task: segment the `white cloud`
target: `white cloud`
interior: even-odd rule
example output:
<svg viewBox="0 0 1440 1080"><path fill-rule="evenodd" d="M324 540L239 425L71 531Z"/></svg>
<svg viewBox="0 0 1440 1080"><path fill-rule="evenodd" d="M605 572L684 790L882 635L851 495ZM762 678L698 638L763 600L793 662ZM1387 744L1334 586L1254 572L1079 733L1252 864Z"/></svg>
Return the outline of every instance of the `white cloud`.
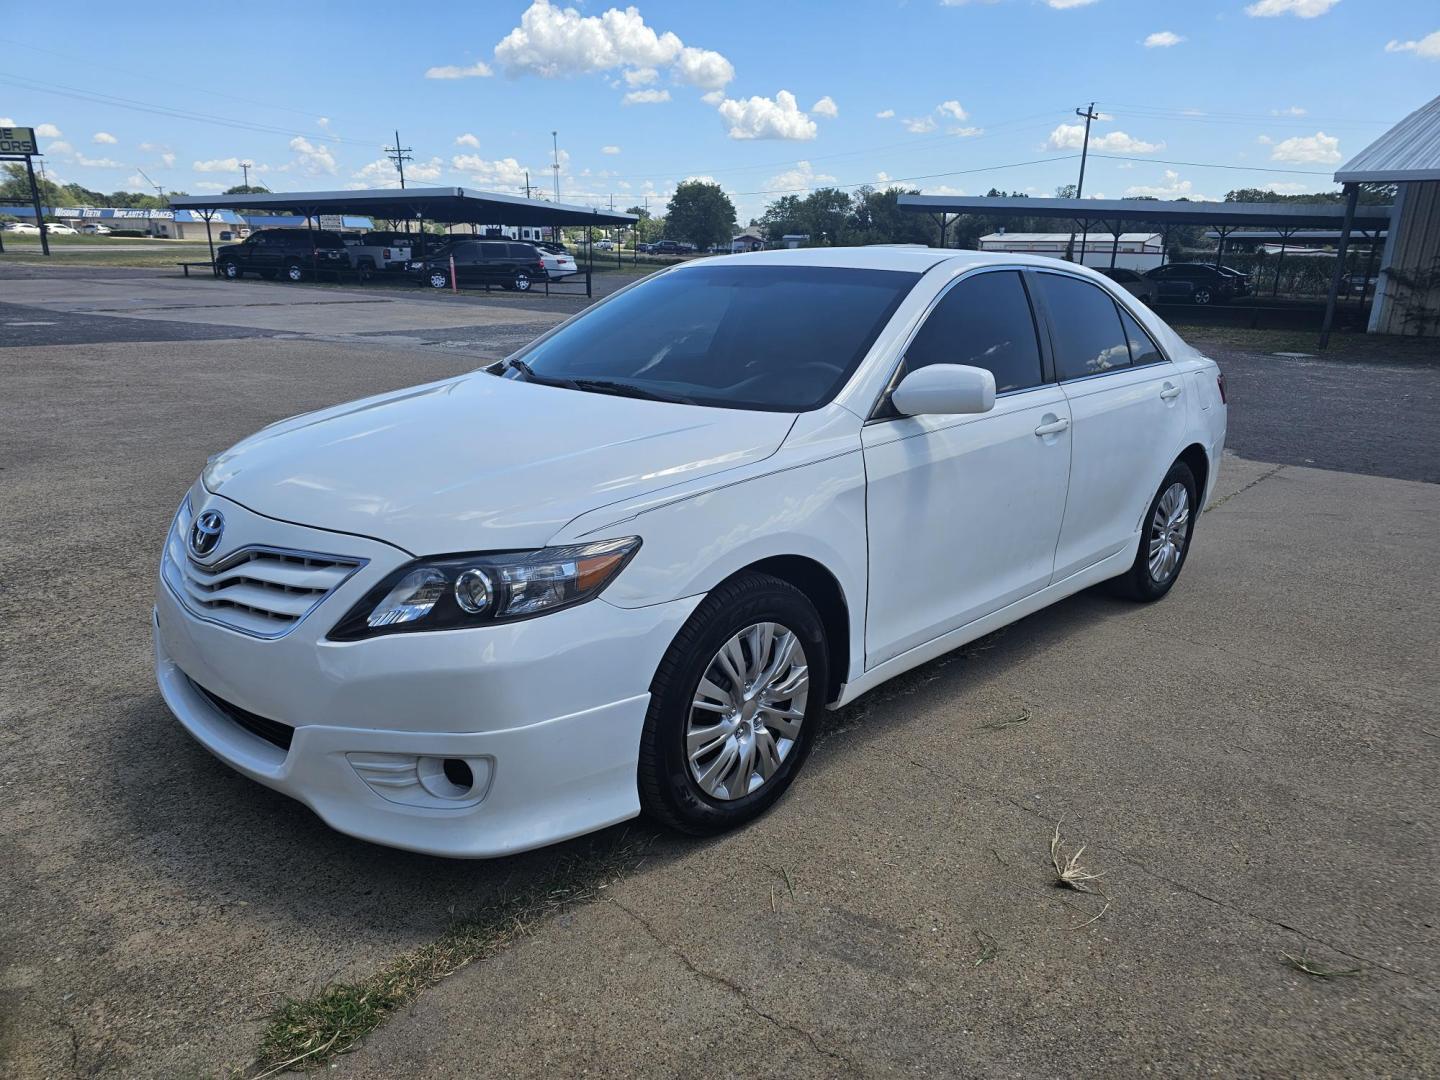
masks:
<svg viewBox="0 0 1440 1080"><path fill-rule="evenodd" d="M648 89L632 91L622 98L622 105L647 104L653 104L667 102L671 100L669 89Z"/></svg>
<svg viewBox="0 0 1440 1080"><path fill-rule="evenodd" d="M70 154L74 152L74 148L69 142L62 140L57 140L46 145L46 152L54 154Z"/></svg>
<svg viewBox="0 0 1440 1080"><path fill-rule="evenodd" d="M614 145L606 145L601 148L602 154L611 155L617 155L621 153L621 147Z"/></svg>
<svg viewBox="0 0 1440 1080"><path fill-rule="evenodd" d="M160 158L165 167L170 168L174 167L176 160L176 155L172 152L168 152L161 153Z"/></svg>
<svg viewBox="0 0 1440 1080"><path fill-rule="evenodd" d="M118 139L113 135L104 131L99 131L92 134L92 141L98 144L111 145L118 143Z"/></svg>
<svg viewBox="0 0 1440 1080"><path fill-rule="evenodd" d="M127 164L108 158L88 158L84 154L77 152L74 159L74 163L83 167L112 169L125 168Z"/></svg>
<svg viewBox="0 0 1440 1080"><path fill-rule="evenodd" d="M1385 51L1391 53L1413 52L1422 58L1432 60L1440 60L1440 29L1418 40L1410 40L1406 41L1392 40L1385 45Z"/></svg>
<svg viewBox="0 0 1440 1080"><path fill-rule="evenodd" d="M194 171L202 173L225 172L231 172L238 173L242 172L240 165L241 159L236 156L222 159L213 159L202 161L194 161L191 167ZM254 173L262 173L270 171L270 165L255 163L250 166L249 172Z"/></svg>
<svg viewBox="0 0 1440 1080"><path fill-rule="evenodd" d="M1298 194L1311 191L1316 185L1299 182L1272 182L1261 185L1262 189L1279 194Z"/></svg>
<svg viewBox="0 0 1440 1080"><path fill-rule="evenodd" d="M1121 130L1100 135L1092 133L1090 140L1090 150L1123 153L1152 153L1164 148L1164 142L1153 143L1133 137ZM1082 124L1060 124L1051 133L1044 148L1051 150L1078 150L1083 147L1085 130Z"/></svg>
<svg viewBox="0 0 1440 1080"><path fill-rule="evenodd" d="M490 77L493 73L492 69L482 61L466 66L446 65L429 67L425 73L425 78L440 80L454 80L479 77Z"/></svg>
<svg viewBox="0 0 1440 1080"><path fill-rule="evenodd" d="M726 99L723 90L715 90L707 93L700 98L702 102L713 107L718 107L721 102Z"/></svg>
<svg viewBox="0 0 1440 1080"><path fill-rule="evenodd" d="M1252 17L1274 17L1286 15L1294 15L1300 18L1315 18L1328 12L1340 0L1260 0L1245 7L1246 14Z"/></svg>
<svg viewBox="0 0 1440 1080"><path fill-rule="evenodd" d="M232 185L220 182L210 181L199 181L192 186L198 190L214 192L222 192ZM128 183L131 188L141 188L145 186L143 179L137 175L129 178Z"/></svg>
<svg viewBox="0 0 1440 1080"><path fill-rule="evenodd" d="M652 67L641 68L626 70L623 74L626 84L633 87L651 84L658 79L658 71Z"/></svg>
<svg viewBox="0 0 1440 1080"><path fill-rule="evenodd" d="M817 125L807 114L799 109L795 96L790 91L780 90L774 99L758 96L740 100L724 98L717 108L728 129L729 137L733 139L781 139L803 141L814 139L817 133Z"/></svg>
<svg viewBox="0 0 1440 1080"><path fill-rule="evenodd" d="M323 129L328 129L330 124L330 118L325 116L316 117L316 124Z"/></svg>
<svg viewBox="0 0 1440 1080"><path fill-rule="evenodd" d="M471 133L465 133L456 137L454 141L454 145L468 147L478 149L480 145L478 137Z"/></svg>
<svg viewBox="0 0 1440 1080"><path fill-rule="evenodd" d="M984 128L973 126L961 126L948 129L948 134L959 137L976 137L984 134Z"/></svg>
<svg viewBox="0 0 1440 1080"><path fill-rule="evenodd" d="M793 168L770 178L763 186L768 191L799 192L807 192L814 187L835 181L836 176L816 172L808 161L799 161Z"/></svg>
<svg viewBox="0 0 1440 1080"><path fill-rule="evenodd" d="M926 186L920 189L922 194L942 196L958 197L966 195L966 191L962 188L953 187L949 185L937 185L935 186Z"/></svg>
<svg viewBox="0 0 1440 1080"><path fill-rule="evenodd" d="M1097 2L1097 0L1046 0L1047 5L1053 9L1059 10L1063 10L1081 7Z"/></svg>
<svg viewBox="0 0 1440 1080"><path fill-rule="evenodd" d="M323 145L315 144L298 135L289 142L290 149L296 152L297 158L293 165L307 175L314 176L324 174L333 175L336 171L336 162L329 148Z"/></svg>
<svg viewBox="0 0 1440 1080"><path fill-rule="evenodd" d="M60 139L64 136L59 128L52 123L42 123L35 126L34 130L37 137Z"/></svg>
<svg viewBox="0 0 1440 1080"><path fill-rule="evenodd" d="M464 173L475 183L482 186L512 188L525 186L526 169L513 157L495 160L486 160L477 155L458 155L451 158L451 165L456 171Z"/></svg>
<svg viewBox="0 0 1440 1080"><path fill-rule="evenodd" d="M949 100L942 102L935 110L941 114L957 121L963 121L969 119L969 115L957 100Z"/></svg>
<svg viewBox="0 0 1440 1080"><path fill-rule="evenodd" d="M1307 111L1304 107L1292 106L1282 109L1272 109L1270 115L1280 117L1302 117L1307 115Z"/></svg>
<svg viewBox="0 0 1440 1080"><path fill-rule="evenodd" d="M1193 181L1181 179L1177 172L1168 169L1163 172L1163 182L1158 185L1135 185L1125 189L1123 197L1152 197L1162 199L1172 199L1185 198L1195 201L1216 201L1208 196L1197 194L1193 189Z"/></svg>
<svg viewBox="0 0 1440 1080"><path fill-rule="evenodd" d="M16 124L12 117L0 117L0 127L14 127Z"/></svg>
<svg viewBox="0 0 1440 1080"><path fill-rule="evenodd" d="M1273 145L1274 141L1270 136L1263 134L1257 136L1256 141L1262 145Z"/></svg>
<svg viewBox="0 0 1440 1080"><path fill-rule="evenodd" d="M894 108L887 108L876 113L876 119L888 119L892 118L896 115Z"/></svg>
<svg viewBox="0 0 1440 1080"><path fill-rule="evenodd" d="M1312 136L1297 136L1286 139L1274 145L1271 156L1271 160L1295 163L1311 163L1330 164L1339 163L1342 159L1338 137L1329 136L1321 131Z"/></svg>
<svg viewBox="0 0 1440 1080"><path fill-rule="evenodd" d="M937 127L937 123L932 116L914 118L905 118L902 123L907 132L918 134L933 132Z"/></svg>
<svg viewBox="0 0 1440 1080"><path fill-rule="evenodd" d="M358 183L348 186L367 188L399 188L399 178L394 161L387 157L380 157L352 173L351 178ZM444 169L443 160L437 156L423 162L419 161L408 163L406 170L406 181L434 182L440 178Z"/></svg>
<svg viewBox="0 0 1440 1080"><path fill-rule="evenodd" d="M645 22L637 7L611 8L596 16L583 16L574 8L560 8L545 0L534 0L519 22L494 48L495 58L509 76L534 75L544 78L568 77L622 69L629 86L643 85L651 81L649 73L662 68L670 69L675 81L709 91L720 90L735 78L732 62L718 52L685 45L674 32L658 32Z"/></svg>
<svg viewBox="0 0 1440 1080"><path fill-rule="evenodd" d="M815 102L811 107L810 111L819 116L832 119L838 117L838 107L831 96L826 95Z"/></svg>
<svg viewBox="0 0 1440 1080"><path fill-rule="evenodd" d="M1149 48L1171 48L1187 39L1169 30L1151 33L1144 40L1144 47Z"/></svg>

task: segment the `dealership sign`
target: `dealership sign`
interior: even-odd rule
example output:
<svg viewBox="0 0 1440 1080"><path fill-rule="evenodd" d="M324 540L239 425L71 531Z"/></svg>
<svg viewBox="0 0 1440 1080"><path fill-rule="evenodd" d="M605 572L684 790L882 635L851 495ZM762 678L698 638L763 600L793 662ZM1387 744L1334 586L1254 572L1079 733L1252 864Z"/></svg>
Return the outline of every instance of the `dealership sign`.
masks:
<svg viewBox="0 0 1440 1080"><path fill-rule="evenodd" d="M27 155L35 155L39 153L33 128L25 127L0 127L0 154Z"/></svg>

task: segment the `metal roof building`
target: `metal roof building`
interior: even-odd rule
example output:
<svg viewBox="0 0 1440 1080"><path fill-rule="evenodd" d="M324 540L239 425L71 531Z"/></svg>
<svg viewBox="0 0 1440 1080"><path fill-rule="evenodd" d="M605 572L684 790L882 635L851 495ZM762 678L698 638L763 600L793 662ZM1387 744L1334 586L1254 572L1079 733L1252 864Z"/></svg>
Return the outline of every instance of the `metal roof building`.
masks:
<svg viewBox="0 0 1440 1080"><path fill-rule="evenodd" d="M1360 183L1396 183L1397 195L1381 261L1378 285L1367 328L1372 332L1435 336L1440 333L1440 97L1436 97L1409 115L1336 171L1335 180L1345 185L1352 201Z"/></svg>

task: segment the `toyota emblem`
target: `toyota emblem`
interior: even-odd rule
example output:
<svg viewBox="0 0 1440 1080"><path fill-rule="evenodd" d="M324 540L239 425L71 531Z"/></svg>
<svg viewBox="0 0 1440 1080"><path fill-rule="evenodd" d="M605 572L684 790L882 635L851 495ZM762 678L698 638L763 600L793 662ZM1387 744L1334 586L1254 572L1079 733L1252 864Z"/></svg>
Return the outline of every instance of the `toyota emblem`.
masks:
<svg viewBox="0 0 1440 1080"><path fill-rule="evenodd" d="M224 519L220 510L210 509L204 511L196 518L190 531L189 544L192 554L202 558L214 552L218 546L224 529Z"/></svg>

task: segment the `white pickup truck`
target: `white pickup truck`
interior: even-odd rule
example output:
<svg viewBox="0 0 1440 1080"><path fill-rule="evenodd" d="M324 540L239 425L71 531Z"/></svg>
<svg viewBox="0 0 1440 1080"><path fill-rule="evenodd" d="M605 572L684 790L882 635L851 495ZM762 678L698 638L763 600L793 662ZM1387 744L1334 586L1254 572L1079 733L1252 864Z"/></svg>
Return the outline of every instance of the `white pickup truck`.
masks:
<svg viewBox="0 0 1440 1080"><path fill-rule="evenodd" d="M352 268L365 272L403 271L411 257L413 244L419 238L411 234L392 232L370 232L361 234L344 235L343 240Z"/></svg>

